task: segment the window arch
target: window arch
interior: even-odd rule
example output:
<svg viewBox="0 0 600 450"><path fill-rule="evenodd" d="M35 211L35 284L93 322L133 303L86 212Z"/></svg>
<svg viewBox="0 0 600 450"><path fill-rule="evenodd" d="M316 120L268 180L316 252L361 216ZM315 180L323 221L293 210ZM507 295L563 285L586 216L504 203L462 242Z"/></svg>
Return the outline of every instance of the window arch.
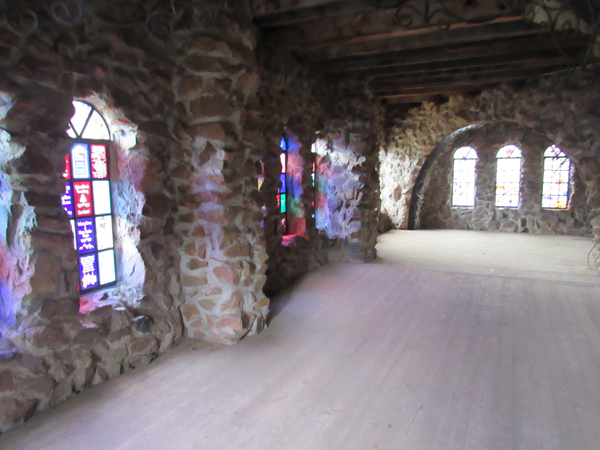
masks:
<svg viewBox="0 0 600 450"><path fill-rule="evenodd" d="M496 157L496 178L495 207L518 208L520 201L520 186L522 162L522 156L521 151L516 145L507 145L498 150Z"/></svg>
<svg viewBox="0 0 600 450"><path fill-rule="evenodd" d="M569 204L572 166L570 160L562 150L553 144L545 150L544 155L543 177L542 200L542 207L554 209L567 209Z"/></svg>
<svg viewBox="0 0 600 450"><path fill-rule="evenodd" d="M475 182L476 176L475 167L477 160L477 152L471 147L461 147L454 152L453 160L452 207L462 207L471 208L474 206L475 192Z"/></svg>
<svg viewBox="0 0 600 450"><path fill-rule="evenodd" d="M116 283L116 267L111 194L109 157L110 130L102 115L90 104L79 101L73 101L75 112L71 119L67 133L74 141L69 152L65 157L65 169L63 175L66 180L65 192L62 196L62 205L69 218L74 237L74 245L77 252L80 278L80 292L84 293Z"/></svg>

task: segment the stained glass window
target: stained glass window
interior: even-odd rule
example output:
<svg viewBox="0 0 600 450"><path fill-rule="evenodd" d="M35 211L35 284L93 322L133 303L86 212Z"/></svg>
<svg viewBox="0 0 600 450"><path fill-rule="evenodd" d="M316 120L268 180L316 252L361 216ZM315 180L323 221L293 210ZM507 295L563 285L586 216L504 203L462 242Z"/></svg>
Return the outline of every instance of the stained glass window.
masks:
<svg viewBox="0 0 600 450"><path fill-rule="evenodd" d="M78 255L80 279L80 292L86 292L116 283L116 271L112 211L108 144L110 137L108 126L98 111L89 104L74 100L75 113L70 122L68 133L75 140L69 152L65 157L65 169L63 175L67 181L65 192L62 196L62 205L70 220L74 236L74 245Z"/></svg>
<svg viewBox="0 0 600 450"><path fill-rule="evenodd" d="M452 206L459 207L473 207L475 195L475 182L476 176L475 167L477 160L477 155L474 149L470 147L463 147L456 150L454 154L453 165L452 203Z"/></svg>
<svg viewBox="0 0 600 450"><path fill-rule="evenodd" d="M543 186L542 195L542 208L567 209L569 202L571 178L571 161L557 146L553 145L546 149L544 156Z"/></svg>
<svg viewBox="0 0 600 450"><path fill-rule="evenodd" d="M311 178L312 185L313 189L312 210L312 218L315 219L316 205L317 190L316 179L316 168L318 155L317 154L317 145L318 144L314 143L311 148L312 161Z"/></svg>
<svg viewBox="0 0 600 450"><path fill-rule="evenodd" d="M283 229L283 233L287 234L288 230L287 211L287 172L288 150L288 143L284 135L280 142L280 147L281 151L280 156L281 167L280 180L280 187L278 191L277 198L278 207L280 211L280 218Z"/></svg>
<svg viewBox="0 0 600 450"><path fill-rule="evenodd" d="M497 152L496 161L497 165L496 170L496 188L495 207L518 208L520 201L520 187L522 160L521 151L516 145L508 145L503 147Z"/></svg>

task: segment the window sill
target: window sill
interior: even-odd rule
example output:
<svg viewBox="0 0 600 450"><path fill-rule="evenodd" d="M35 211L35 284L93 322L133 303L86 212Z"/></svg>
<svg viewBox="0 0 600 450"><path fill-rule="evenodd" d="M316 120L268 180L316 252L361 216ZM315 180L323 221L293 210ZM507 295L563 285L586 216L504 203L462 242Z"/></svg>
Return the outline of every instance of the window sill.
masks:
<svg viewBox="0 0 600 450"><path fill-rule="evenodd" d="M282 245L286 247L295 247L297 243L298 243L300 239L303 239L307 241L309 240L308 236L302 235L284 235L282 239Z"/></svg>
<svg viewBox="0 0 600 450"><path fill-rule="evenodd" d="M87 314L97 309L107 306L117 307L125 304L132 305L137 303L143 297L141 288L135 288L120 284L122 285L113 286L103 289L80 295L80 306L79 310L80 314Z"/></svg>

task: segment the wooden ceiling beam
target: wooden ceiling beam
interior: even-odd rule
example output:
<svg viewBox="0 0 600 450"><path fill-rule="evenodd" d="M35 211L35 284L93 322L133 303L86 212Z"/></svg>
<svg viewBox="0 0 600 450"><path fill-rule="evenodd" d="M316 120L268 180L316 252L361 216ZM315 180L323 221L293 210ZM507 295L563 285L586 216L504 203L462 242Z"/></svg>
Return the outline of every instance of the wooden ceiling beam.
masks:
<svg viewBox="0 0 600 450"><path fill-rule="evenodd" d="M492 41L510 38L541 35L546 32L543 27L520 21L496 22L477 25L467 24L463 27L456 27L449 30L441 30L435 26L416 34L413 29L406 31L404 35L393 38L348 45L334 44L329 48L308 50L304 48L303 56L314 61L345 58L353 56L372 56L377 54L438 47L446 47L483 41Z"/></svg>
<svg viewBox="0 0 600 450"><path fill-rule="evenodd" d="M251 10L254 18L269 15L294 11L299 11L334 3L338 3L342 0L279 0L275 1L271 0L251 0Z"/></svg>
<svg viewBox="0 0 600 450"><path fill-rule="evenodd" d="M353 14L336 15L273 30L265 34L266 42L272 43L276 46L288 50L315 49L332 45L357 43L374 40L387 39L410 34L418 34L430 29L438 29L437 19L445 19L452 23L452 27L461 27L471 25L484 19L497 17L498 21L520 20L522 16L516 12L509 16L501 17L503 13L502 2L495 0L481 0L470 2L461 1L447 2L443 5L451 11L449 16L437 14L433 19L434 23L430 24L424 23L421 17L408 7L414 7L417 12L424 8L422 0L410 0L401 11L410 13L414 23L407 29L400 24L397 17L398 9L394 7L386 8L373 8ZM432 2L430 6L431 12L441 8L436 2Z"/></svg>
<svg viewBox="0 0 600 450"><path fill-rule="evenodd" d="M284 27L320 20L334 18L338 18L352 14L365 13L372 13L377 9L358 0L349 1L345 0L334 2L330 2L310 8L297 9L257 16L254 17L254 23L259 29L266 30L273 28Z"/></svg>
<svg viewBox="0 0 600 450"><path fill-rule="evenodd" d="M506 56L515 54L515 48L520 53L535 51L542 51L559 48L567 50L581 48L586 44L586 40L574 38L570 35L563 37L558 35L552 40L546 34L541 36L521 37L497 41L487 41L471 42L454 46L444 46L421 49L412 49L366 56L345 58L335 61L324 62L320 67L327 73L343 73L349 76L363 76L380 69L417 64L440 63L481 58Z"/></svg>
<svg viewBox="0 0 600 450"><path fill-rule="evenodd" d="M536 64L540 67L551 65L555 65L557 60L560 64L577 63L576 55L570 56L561 54L555 50L548 50L540 52L531 51L510 55L481 57L467 60L453 61L442 63L431 63L389 67L380 69L376 69L360 74L352 74L351 76L376 80L387 77L400 75L405 76L421 74L426 73L432 75L442 75L450 73L469 71L476 71L480 69L499 68L510 67L508 66L518 67L529 64ZM349 75L345 74L342 76L346 77Z"/></svg>
<svg viewBox="0 0 600 450"><path fill-rule="evenodd" d="M466 81L475 81L486 80L492 77L516 77L524 79L534 76L540 75L548 69L554 70L559 67L566 68L567 58L563 57L558 57L552 59L539 61L533 60L527 63L512 67L495 68L451 74L433 75L428 74L419 76L393 78L371 81L369 84L374 92L378 92L405 87L409 88L447 83Z"/></svg>
<svg viewBox="0 0 600 450"><path fill-rule="evenodd" d="M436 82L426 85L420 83L415 85L392 88L374 93L375 98L392 98L404 95L428 94L429 95L445 93L445 95L450 95L457 92L462 92L479 90L506 82L514 82L541 76L546 73L541 73L535 74L532 73L528 74L519 74L492 76L480 79L466 80L460 80L445 82Z"/></svg>

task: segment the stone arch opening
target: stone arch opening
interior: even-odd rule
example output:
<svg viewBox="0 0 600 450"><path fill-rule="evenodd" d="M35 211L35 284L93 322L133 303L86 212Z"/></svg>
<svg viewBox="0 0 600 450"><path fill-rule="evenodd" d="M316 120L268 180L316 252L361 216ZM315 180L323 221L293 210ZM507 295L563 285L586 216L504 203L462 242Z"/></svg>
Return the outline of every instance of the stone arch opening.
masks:
<svg viewBox="0 0 600 450"><path fill-rule="evenodd" d="M411 199L409 219L409 229L428 228L440 228L563 234L590 235L592 210L586 202L586 191L584 181L576 169L572 179L574 188L569 208L562 211L542 206L543 157L545 149L554 144L549 138L532 129L510 121L486 121L462 128L452 133L441 141L427 158L417 178ZM452 174L451 155L454 150L465 145L475 148L480 156L477 166L476 197L473 208L463 208L451 207L450 188ZM519 189L521 200L518 205L505 207L497 205L496 153L507 145L515 145L523 151L523 163ZM570 148L563 148L564 153L574 162L574 157Z"/></svg>

